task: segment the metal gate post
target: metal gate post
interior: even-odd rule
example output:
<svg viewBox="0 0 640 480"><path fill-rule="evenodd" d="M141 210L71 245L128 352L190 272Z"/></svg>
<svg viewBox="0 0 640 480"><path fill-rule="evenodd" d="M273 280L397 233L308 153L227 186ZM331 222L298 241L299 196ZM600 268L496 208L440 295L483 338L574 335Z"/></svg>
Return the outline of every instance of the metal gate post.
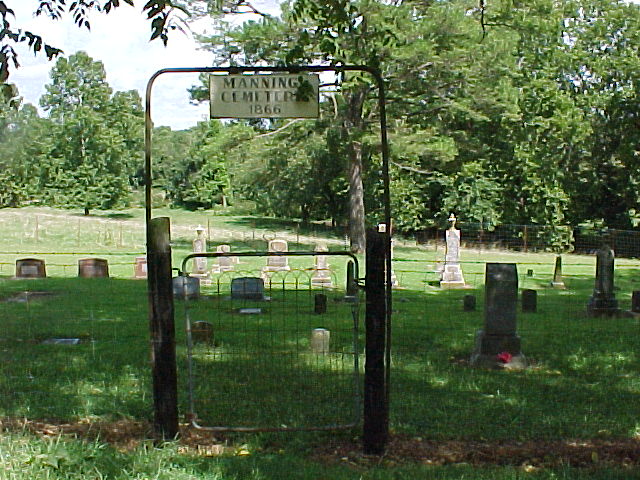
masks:
<svg viewBox="0 0 640 480"><path fill-rule="evenodd" d="M366 359L365 363L363 443L365 453L379 455L383 453L388 439L388 410L386 362L387 310L386 279L386 234L373 230L368 230L366 241L366 275L365 279L366 299L365 329L366 333L365 347Z"/></svg>

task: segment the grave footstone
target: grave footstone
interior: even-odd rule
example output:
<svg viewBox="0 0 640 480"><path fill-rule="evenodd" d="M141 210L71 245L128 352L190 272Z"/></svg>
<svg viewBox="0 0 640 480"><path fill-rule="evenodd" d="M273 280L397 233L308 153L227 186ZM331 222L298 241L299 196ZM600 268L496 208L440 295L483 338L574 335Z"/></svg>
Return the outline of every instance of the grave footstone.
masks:
<svg viewBox="0 0 640 480"><path fill-rule="evenodd" d="M442 270L440 283L440 287L445 288L462 288L466 286L460 264L460 238L461 240L460 230L455 228L456 218L452 213L449 218L450 227L446 232L446 242L445 261Z"/></svg>
<svg viewBox="0 0 640 480"><path fill-rule="evenodd" d="M269 299L264 294L264 282L262 278L254 277L240 277L232 279L231 288L231 298L234 300L255 300L260 301Z"/></svg>
<svg viewBox="0 0 640 480"><path fill-rule="evenodd" d="M558 289L565 289L566 287L563 279L562 268L562 258L558 255L555 260L555 263L553 279L551 283L551 287Z"/></svg>
<svg viewBox="0 0 640 480"><path fill-rule="evenodd" d="M477 332L475 349L471 358L471 364L476 366L489 367L522 368L526 367L526 360L521 351L521 341L516 332L516 317L518 297L518 281L516 264L504 263L486 263L485 284L484 329Z"/></svg>
<svg viewBox="0 0 640 480"><path fill-rule="evenodd" d="M526 289L522 291L521 301L522 299L522 312L531 313L535 313L537 310L537 292L532 289Z"/></svg>
<svg viewBox="0 0 640 480"><path fill-rule="evenodd" d="M78 260L78 276L82 278L104 278L109 277L108 261L106 259L94 258L87 258Z"/></svg>
<svg viewBox="0 0 640 480"><path fill-rule="evenodd" d="M16 271L15 278L46 278L46 272L45 261L40 259L30 258L16 260Z"/></svg>
<svg viewBox="0 0 640 480"><path fill-rule="evenodd" d="M594 290L587 305L587 314L594 317L615 315L619 313L618 302L615 297L614 290L614 251L607 245L603 245L598 251L596 255L596 274Z"/></svg>

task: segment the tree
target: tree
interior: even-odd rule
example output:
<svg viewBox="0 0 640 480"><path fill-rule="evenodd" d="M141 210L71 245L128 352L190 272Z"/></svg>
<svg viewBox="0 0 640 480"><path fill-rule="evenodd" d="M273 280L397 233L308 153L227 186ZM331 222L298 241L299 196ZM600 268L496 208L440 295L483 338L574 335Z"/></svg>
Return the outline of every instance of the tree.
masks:
<svg viewBox="0 0 640 480"><path fill-rule="evenodd" d="M107 83L104 68L101 62L93 61L85 52L78 52L67 59L60 58L51 72L52 83L46 86L47 93L41 98L41 105L49 114L54 126L53 146L45 174L49 196L48 201L67 206L83 207L86 215L93 208L112 208L122 203L128 194L127 157L124 139L115 128L110 128L111 90Z"/></svg>

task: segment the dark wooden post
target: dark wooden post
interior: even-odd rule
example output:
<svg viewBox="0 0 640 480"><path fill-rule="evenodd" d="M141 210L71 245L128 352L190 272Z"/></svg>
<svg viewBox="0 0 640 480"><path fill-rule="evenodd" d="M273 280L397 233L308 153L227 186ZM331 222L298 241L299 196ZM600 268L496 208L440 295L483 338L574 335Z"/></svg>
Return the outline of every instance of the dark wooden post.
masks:
<svg viewBox="0 0 640 480"><path fill-rule="evenodd" d="M366 314L365 318L366 330L365 351L366 355L364 385L364 407L363 440L364 452L368 454L383 454L388 437L388 402L386 390L385 354L386 350L386 319L385 258L386 247L385 243L386 235L370 229L367 233L366 246Z"/></svg>
<svg viewBox="0 0 640 480"><path fill-rule="evenodd" d="M172 268L170 238L170 222L168 217L150 219L147 232L148 287L149 299L149 316L151 343L151 353L154 411L154 432L159 439L174 439L178 433L177 384L176 357L173 295L172 290Z"/></svg>

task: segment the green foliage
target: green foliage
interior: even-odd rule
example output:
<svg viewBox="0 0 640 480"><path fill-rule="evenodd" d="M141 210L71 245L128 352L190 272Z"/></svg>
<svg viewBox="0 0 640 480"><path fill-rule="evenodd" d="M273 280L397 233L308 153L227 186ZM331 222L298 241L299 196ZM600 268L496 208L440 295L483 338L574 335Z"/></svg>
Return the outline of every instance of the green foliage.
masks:
<svg viewBox="0 0 640 480"><path fill-rule="evenodd" d="M138 154L140 142L129 129L132 120L140 117L140 98L130 93L120 94L112 99L102 63L94 61L84 52L78 52L67 59L60 58L51 73L52 83L46 87L48 92L41 98L41 105L48 111L53 124L53 144L46 163L41 166L41 179L46 201L50 204L84 208L86 212L95 208L108 209L124 203L127 198L129 181L132 176L127 168L132 166L132 157Z"/></svg>

